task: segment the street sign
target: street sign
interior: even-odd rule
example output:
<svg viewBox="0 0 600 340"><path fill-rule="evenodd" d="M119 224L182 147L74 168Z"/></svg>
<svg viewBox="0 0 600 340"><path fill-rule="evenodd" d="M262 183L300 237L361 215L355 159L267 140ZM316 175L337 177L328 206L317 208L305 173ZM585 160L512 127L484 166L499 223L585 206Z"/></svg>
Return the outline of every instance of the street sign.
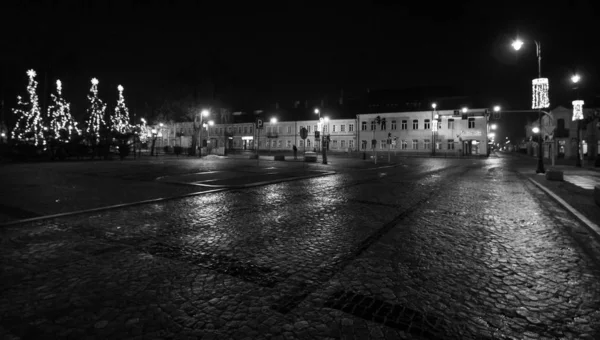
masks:
<svg viewBox="0 0 600 340"><path fill-rule="evenodd" d="M307 139L308 133L307 129L303 127L303 128L300 129L300 135L303 140Z"/></svg>
<svg viewBox="0 0 600 340"><path fill-rule="evenodd" d="M256 126L257 129L262 129L263 127L263 123L262 119L257 119Z"/></svg>

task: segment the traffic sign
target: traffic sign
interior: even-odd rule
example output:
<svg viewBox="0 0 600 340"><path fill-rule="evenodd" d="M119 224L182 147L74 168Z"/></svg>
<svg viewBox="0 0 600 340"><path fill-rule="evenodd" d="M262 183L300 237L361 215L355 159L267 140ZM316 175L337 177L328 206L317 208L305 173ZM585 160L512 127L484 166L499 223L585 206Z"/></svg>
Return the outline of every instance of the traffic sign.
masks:
<svg viewBox="0 0 600 340"><path fill-rule="evenodd" d="M257 119L256 126L257 129L262 129L263 125L263 123L262 119Z"/></svg>
<svg viewBox="0 0 600 340"><path fill-rule="evenodd" d="M307 137L308 135L308 133L307 129L303 127L303 128L300 129L300 136L304 141Z"/></svg>

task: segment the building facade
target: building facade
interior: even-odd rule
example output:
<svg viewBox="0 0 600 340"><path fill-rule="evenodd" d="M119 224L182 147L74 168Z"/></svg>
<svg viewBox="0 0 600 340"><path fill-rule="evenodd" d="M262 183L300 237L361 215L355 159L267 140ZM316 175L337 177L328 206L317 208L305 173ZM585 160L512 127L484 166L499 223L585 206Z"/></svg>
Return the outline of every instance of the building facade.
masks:
<svg viewBox="0 0 600 340"><path fill-rule="evenodd" d="M268 150L274 151L292 150L294 145L301 151L321 151L321 145L326 145L329 152L388 151L411 153L435 153L440 155L455 156L467 155L484 156L488 155L489 114L487 109L471 109L464 112L457 110L445 110L377 113L358 114L355 119L347 119L284 121L275 122L265 121L262 129L256 129L255 123L215 124L202 129L201 145L211 148L225 148L229 150ZM159 145L190 147L193 133L192 122L163 125L162 139ZM308 135L306 139L302 139L300 133L302 128L307 129ZM329 137L329 144L322 144L323 136ZM379 116L381 123L376 123ZM319 131L319 137L314 133Z"/></svg>
<svg viewBox="0 0 600 340"><path fill-rule="evenodd" d="M541 131L543 142L543 157L549 159L554 156L557 159L576 159L577 151L577 140L580 139L580 155L581 159L586 159L593 160L599 155L600 145L599 139L600 135L598 119L592 121L586 124L581 124L578 139L578 125L577 121L573 121L573 109L567 108L563 106L558 106L543 116ZM539 122L535 121L525 126L528 143L527 147L529 155L538 156L538 137L532 131L534 127L539 127ZM599 109L589 108L583 108L583 114L585 118L591 117Z"/></svg>
<svg viewBox="0 0 600 340"><path fill-rule="evenodd" d="M358 127L357 138L360 151L390 151L412 153L433 153L434 147L436 153L452 156L469 155L488 156L489 115L487 109L472 109L465 112L457 110L442 110L403 112L379 113L359 114L357 120ZM377 117L381 119L377 123Z"/></svg>

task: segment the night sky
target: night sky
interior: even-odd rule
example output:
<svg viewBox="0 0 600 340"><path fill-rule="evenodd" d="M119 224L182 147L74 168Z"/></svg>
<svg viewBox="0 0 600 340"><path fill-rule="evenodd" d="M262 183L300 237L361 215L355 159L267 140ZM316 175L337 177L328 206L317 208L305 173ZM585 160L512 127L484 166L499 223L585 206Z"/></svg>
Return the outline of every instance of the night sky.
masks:
<svg viewBox="0 0 600 340"><path fill-rule="evenodd" d="M464 93L512 109L530 108L531 79L537 77L534 38L542 43L542 75L550 78L552 104L570 103L574 94L568 79L575 71L584 78L578 94L590 102L599 94L600 83L596 65L600 60L599 27L593 13L599 7L591 1L537 2L484 1L458 2L420 2L416 5L396 5L389 2L341 2L325 4L294 2L272 7L248 7L232 2L219 7L206 5L201 2L153 1L20 1L1 5L2 45L0 56L3 94L7 108L13 106L16 94L25 93L26 69L34 68L41 74L47 71L52 83L57 77L63 80L65 96L77 107L85 108L90 77L100 78L100 96L110 104L116 100L116 85L123 84L130 103L140 115L145 109L145 103L151 106L164 99L173 99L193 92L202 100L210 100L215 92L224 103L236 108L256 109L277 102L288 107L295 99L337 98L342 88L347 96L360 96L368 89L400 89L418 86L453 86ZM517 54L509 46L516 33L527 43Z"/></svg>

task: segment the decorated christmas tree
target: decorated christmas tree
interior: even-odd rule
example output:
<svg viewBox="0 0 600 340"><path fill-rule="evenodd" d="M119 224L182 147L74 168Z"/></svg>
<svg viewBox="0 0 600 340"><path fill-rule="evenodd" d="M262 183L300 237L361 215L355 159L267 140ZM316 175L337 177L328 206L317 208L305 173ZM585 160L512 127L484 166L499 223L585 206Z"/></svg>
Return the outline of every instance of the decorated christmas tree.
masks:
<svg viewBox="0 0 600 340"><path fill-rule="evenodd" d="M95 78L91 79L92 86L88 95L88 99L90 100L90 106L87 110L89 116L86 122L86 128L85 132L92 142L99 143L101 134L101 129L105 127L105 123L103 118L106 106L98 96L98 85L99 81Z"/></svg>
<svg viewBox="0 0 600 340"><path fill-rule="evenodd" d="M57 140L63 142L68 142L73 137L80 134L80 130L77 128L77 124L70 113L70 104L62 96L62 83L58 79L56 83L57 87L57 95L51 94L51 103L48 107L48 115L50 119L50 139Z"/></svg>
<svg viewBox="0 0 600 340"><path fill-rule="evenodd" d="M113 133L121 134L125 134L131 132L131 128L128 109L125 103L125 100L123 94L124 87L120 85L118 86L119 96L116 106L114 110L114 113L111 117L111 129Z"/></svg>
<svg viewBox="0 0 600 340"><path fill-rule="evenodd" d="M29 142L36 146L45 146L46 142L44 138L44 131L43 120L39 104L39 100L36 91L38 83L35 79L36 73L34 70L28 70L27 74L29 78L27 89L29 96L29 101L23 101L22 97L18 95L18 107L12 110L18 118L15 127L12 132L11 137L15 140L22 142Z"/></svg>

